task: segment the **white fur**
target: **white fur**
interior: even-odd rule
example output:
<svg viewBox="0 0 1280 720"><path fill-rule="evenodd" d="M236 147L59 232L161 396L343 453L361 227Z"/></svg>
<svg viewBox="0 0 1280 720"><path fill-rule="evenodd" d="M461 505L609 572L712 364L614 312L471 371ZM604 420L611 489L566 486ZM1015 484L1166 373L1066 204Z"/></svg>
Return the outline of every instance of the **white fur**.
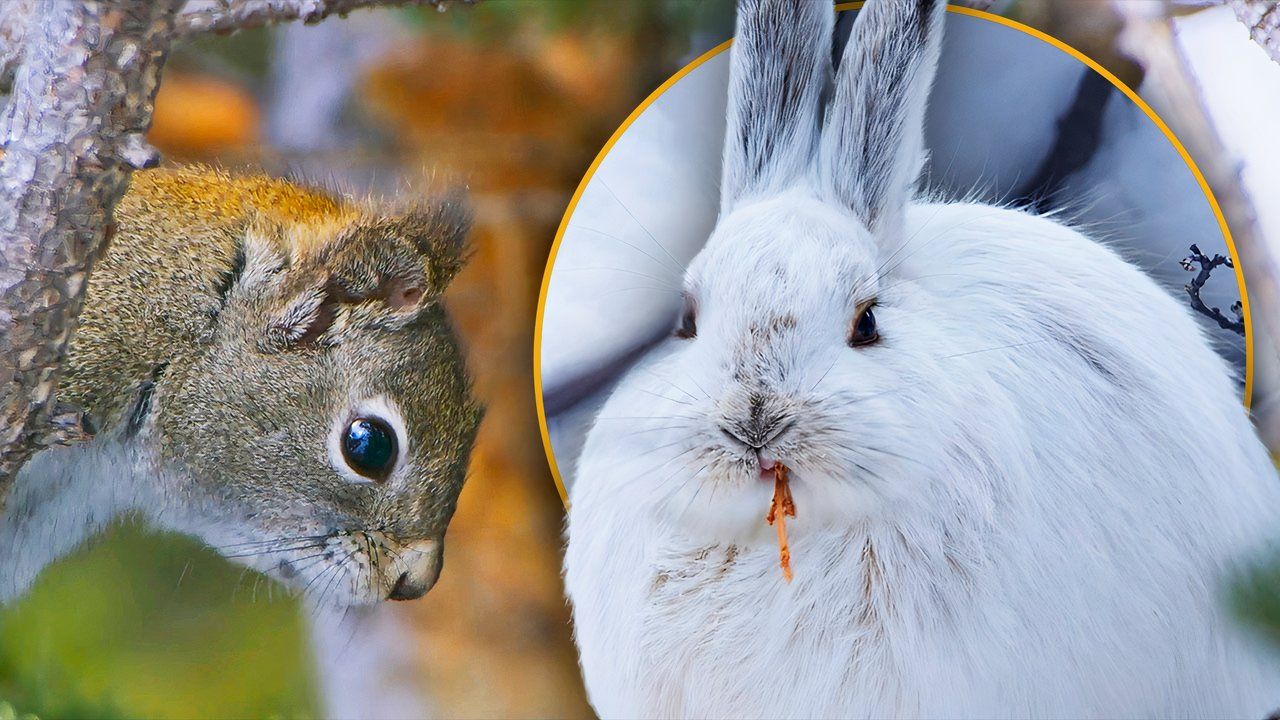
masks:
<svg viewBox="0 0 1280 720"><path fill-rule="evenodd" d="M74 550L120 515L143 507L154 507L156 498L148 485L136 481L141 460L132 449L113 441L102 441L74 447L54 447L38 453L20 472L0 516L0 607L24 594L45 566Z"/></svg>
<svg viewBox="0 0 1280 720"><path fill-rule="evenodd" d="M820 170L795 175L787 187L727 209L685 281L699 308L696 339L665 341L626 376L598 416L581 457L570 505L565 571L587 690L598 713L610 717L1260 717L1280 707L1280 664L1232 625L1220 596L1238 563L1270 550L1280 524L1280 481L1256 436L1230 374L1185 307L1109 249L1048 218L972 203L891 205L896 186L888 182L880 227L862 217L861 196ZM790 467L797 514L789 523L795 581L783 581L774 533L763 521L772 491L752 453L718 427L744 417L754 396L790 423L766 448ZM881 340L853 349L846 342L858 307L874 298ZM914 76L927 88L936 52L925 48L908 57L878 56L882 64L920 62ZM910 138L924 105L906 100L901 120ZM871 0L904 13L916 3ZM866 106L855 96L828 115ZM767 3L747 3L740 12L768 12ZM845 144L847 167L861 148ZM741 36L733 52L752 52Z"/></svg>

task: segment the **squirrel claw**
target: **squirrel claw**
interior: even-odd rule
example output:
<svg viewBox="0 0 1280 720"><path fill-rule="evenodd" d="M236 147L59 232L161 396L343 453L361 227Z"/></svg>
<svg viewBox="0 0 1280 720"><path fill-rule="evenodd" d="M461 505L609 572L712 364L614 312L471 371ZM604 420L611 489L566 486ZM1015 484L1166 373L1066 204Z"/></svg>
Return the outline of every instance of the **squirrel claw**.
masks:
<svg viewBox="0 0 1280 720"><path fill-rule="evenodd" d="M58 403L48 421L48 427L38 440L41 447L74 445L92 440L96 434L97 428L84 410L73 405Z"/></svg>

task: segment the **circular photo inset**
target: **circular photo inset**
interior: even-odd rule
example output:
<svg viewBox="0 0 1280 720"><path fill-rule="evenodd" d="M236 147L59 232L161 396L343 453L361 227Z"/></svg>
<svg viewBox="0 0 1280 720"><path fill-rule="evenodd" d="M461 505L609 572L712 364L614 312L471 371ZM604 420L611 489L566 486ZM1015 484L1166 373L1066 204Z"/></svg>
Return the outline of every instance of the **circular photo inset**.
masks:
<svg viewBox="0 0 1280 720"><path fill-rule="evenodd" d="M1234 271L1229 236L1202 181L1175 138L1138 96L1076 52L1035 31L992 16L952 12L924 117L923 167L915 197L927 202L984 204L1051 219L1114 251L1189 310L1213 349L1231 364L1232 375L1244 393L1249 376L1242 276ZM730 62L728 42L695 61L665 84L620 129L581 184L550 259L539 318L537 358L539 389L549 453L563 494L573 484L577 457L597 411L622 376L641 356L669 339L682 305L688 266L708 242L721 211L720 199ZM857 12L842 12L835 26L836 44L845 42ZM1063 256L1058 261L1065 280L1084 259ZM925 256L938 252L916 236L906 250ZM1143 315L1142 307L1115 307L1115 311Z"/></svg>
<svg viewBox="0 0 1280 720"><path fill-rule="evenodd" d="M936 2L879 0L837 15L826 2L740 2L734 42L695 61L632 116L597 160L568 211L546 278L535 353L547 447L568 506L565 578L587 691L601 717L826 717L1206 714L1265 715L1277 677L1218 611L1218 590L1246 549L1260 547L1280 518L1280 483L1248 416L1250 355L1245 292L1221 215L1184 150L1137 95L1074 50L1014 23Z"/></svg>

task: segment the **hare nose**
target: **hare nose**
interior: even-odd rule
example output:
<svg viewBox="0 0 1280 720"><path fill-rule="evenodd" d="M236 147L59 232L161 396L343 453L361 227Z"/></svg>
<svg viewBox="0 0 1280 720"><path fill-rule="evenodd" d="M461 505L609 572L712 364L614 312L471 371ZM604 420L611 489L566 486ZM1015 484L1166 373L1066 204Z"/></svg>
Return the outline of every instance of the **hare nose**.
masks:
<svg viewBox="0 0 1280 720"><path fill-rule="evenodd" d="M762 419L757 416L745 423L738 423L728 422L720 425L721 432L731 440L736 441L744 445L749 449L758 453L770 443L791 428L795 422L785 417L777 417Z"/></svg>
<svg viewBox="0 0 1280 720"><path fill-rule="evenodd" d="M395 567L401 571L395 580L387 597L391 600L401 601L418 599L425 595L435 584L441 571L443 559L443 543L439 540L428 540L405 544L401 547Z"/></svg>
<svg viewBox="0 0 1280 720"><path fill-rule="evenodd" d="M791 419L785 411L779 398L760 391L749 393L745 400L746 418L733 419L727 418L721 423L721 429L727 436L740 442L750 449L758 451L787 430L791 423ZM730 410L731 416L741 412L741 405L736 412Z"/></svg>

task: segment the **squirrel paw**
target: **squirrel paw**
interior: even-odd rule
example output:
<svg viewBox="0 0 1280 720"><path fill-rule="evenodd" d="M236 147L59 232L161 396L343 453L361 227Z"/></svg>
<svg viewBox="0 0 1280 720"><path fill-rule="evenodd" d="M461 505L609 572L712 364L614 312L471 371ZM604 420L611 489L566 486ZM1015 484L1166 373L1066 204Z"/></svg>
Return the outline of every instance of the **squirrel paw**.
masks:
<svg viewBox="0 0 1280 720"><path fill-rule="evenodd" d="M58 403L49 419L47 428L41 433L37 442L42 447L74 445L92 440L96 434L97 428L93 421L83 409L69 404Z"/></svg>

